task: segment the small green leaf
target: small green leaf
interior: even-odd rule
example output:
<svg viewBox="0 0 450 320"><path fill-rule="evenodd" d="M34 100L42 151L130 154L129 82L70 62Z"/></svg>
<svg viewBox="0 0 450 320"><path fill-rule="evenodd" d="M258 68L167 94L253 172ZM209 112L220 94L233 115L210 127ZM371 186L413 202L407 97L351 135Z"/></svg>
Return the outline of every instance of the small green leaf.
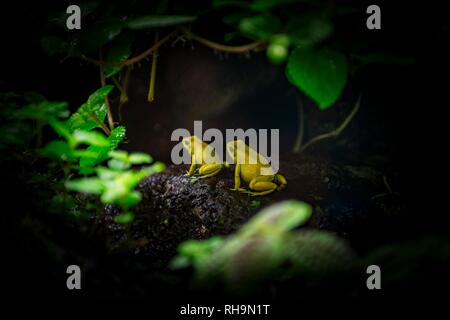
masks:
<svg viewBox="0 0 450 320"><path fill-rule="evenodd" d="M147 154L143 153L134 153L130 155L129 156L129 160L131 164L147 164L152 162L153 160L151 156Z"/></svg>
<svg viewBox="0 0 450 320"><path fill-rule="evenodd" d="M67 142L60 140L55 140L50 142L41 150L41 154L44 156L55 159L55 160L64 161L71 161L75 159L75 156L71 148Z"/></svg>
<svg viewBox="0 0 450 320"><path fill-rule="evenodd" d="M108 154L110 157L124 162L128 162L129 161L128 157L128 153L126 151L120 150L113 150L108 153Z"/></svg>
<svg viewBox="0 0 450 320"><path fill-rule="evenodd" d="M97 117L100 121L104 121L107 112L106 108L105 99L106 97L114 87L111 85L107 85L92 93L89 98L87 102L80 107L76 113L72 114L68 121L68 125L72 131L79 129L88 131L101 126L93 118L93 116Z"/></svg>
<svg viewBox="0 0 450 320"><path fill-rule="evenodd" d="M140 192L136 191L132 191L122 200L121 200L119 204L123 207L125 208L129 208L139 203L142 197Z"/></svg>
<svg viewBox="0 0 450 320"><path fill-rule="evenodd" d="M115 217L114 216L114 221L119 224L127 224L133 221L135 217L133 213L131 212L128 212L120 214Z"/></svg>
<svg viewBox="0 0 450 320"><path fill-rule="evenodd" d="M31 104L36 104L43 103L47 101L45 97L42 95L36 92L29 91L24 93L24 97L27 102Z"/></svg>
<svg viewBox="0 0 450 320"><path fill-rule="evenodd" d="M336 51L324 49L321 50L295 49L289 57L286 69L286 76L291 83L304 92L311 98L318 103L320 109L325 109L331 106L339 97L346 83L348 74L348 67L346 57L341 53Z"/></svg>
<svg viewBox="0 0 450 320"><path fill-rule="evenodd" d="M238 235L245 237L252 236L259 233L263 233L269 231L273 233L280 233L292 230L296 227L305 223L309 220L312 214L312 207L306 203L294 200L288 200L270 206L260 211L248 222L241 228Z"/></svg>
<svg viewBox="0 0 450 320"><path fill-rule="evenodd" d="M267 39L274 34L280 30L281 26L281 22L279 18L274 15L267 12L253 17L245 18L240 22L239 27L240 30L243 34L256 39Z"/></svg>
<svg viewBox="0 0 450 320"><path fill-rule="evenodd" d="M120 172L103 167L97 167L95 170L100 179L105 180L111 180L116 178L120 173Z"/></svg>
<svg viewBox="0 0 450 320"><path fill-rule="evenodd" d="M158 16L152 15L154 16L144 16L133 18L127 21L126 24L130 29L138 29L153 28L157 28L171 26L188 23L193 21L197 18L194 16L173 15L162 16Z"/></svg>
<svg viewBox="0 0 450 320"><path fill-rule="evenodd" d="M128 169L132 166L128 163L118 159L113 158L108 161L108 167L114 170L121 171Z"/></svg>
<svg viewBox="0 0 450 320"><path fill-rule="evenodd" d="M98 155L94 158L88 157L82 157L80 160L80 173L87 174L92 172L92 168L96 165L100 163L108 158L108 154L111 150L116 149L118 145L125 137L126 130L124 126L118 126L113 130L108 138L109 145L104 147L96 146L91 146L86 150L94 152Z"/></svg>
<svg viewBox="0 0 450 320"><path fill-rule="evenodd" d="M299 2L299 0L253 0L250 6L253 10L259 10L263 11L272 9L277 7L284 6L285 6L292 3Z"/></svg>
<svg viewBox="0 0 450 320"><path fill-rule="evenodd" d="M354 56L361 60L363 64L373 64L377 63L382 64L407 65L415 62L414 58L410 56L395 53L387 52L375 52L365 55L359 55Z"/></svg>
<svg viewBox="0 0 450 320"><path fill-rule="evenodd" d="M73 132L73 136L76 143L77 144L85 143L86 144L90 145L103 147L105 146L109 146L109 140L102 134L98 132L81 130L78 129Z"/></svg>
<svg viewBox="0 0 450 320"><path fill-rule="evenodd" d="M100 194L104 191L104 186L102 180L98 178L81 178L83 179L71 180L66 182L65 185L67 189L83 193Z"/></svg>

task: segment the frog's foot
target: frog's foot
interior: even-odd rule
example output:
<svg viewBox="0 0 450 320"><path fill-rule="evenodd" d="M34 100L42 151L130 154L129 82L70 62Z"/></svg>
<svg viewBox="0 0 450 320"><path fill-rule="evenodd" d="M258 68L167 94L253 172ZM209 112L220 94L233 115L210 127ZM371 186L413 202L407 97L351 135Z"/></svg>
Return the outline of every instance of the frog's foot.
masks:
<svg viewBox="0 0 450 320"><path fill-rule="evenodd" d="M285 188L287 184L287 182L286 178L282 175L280 174L276 174L274 178L274 180L278 185L277 190L281 190Z"/></svg>

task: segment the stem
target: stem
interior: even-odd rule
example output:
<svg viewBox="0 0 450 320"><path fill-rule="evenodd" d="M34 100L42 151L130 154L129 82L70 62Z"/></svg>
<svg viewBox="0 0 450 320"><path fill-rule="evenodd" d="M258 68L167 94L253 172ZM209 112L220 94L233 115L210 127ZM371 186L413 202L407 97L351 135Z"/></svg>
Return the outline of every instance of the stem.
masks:
<svg viewBox="0 0 450 320"><path fill-rule="evenodd" d="M156 49L152 56L152 61L150 79L149 90L147 99L149 103L150 102L154 101L155 86L156 68L157 62L158 50ZM158 41L159 35L159 32L155 32L155 45Z"/></svg>
<svg viewBox="0 0 450 320"><path fill-rule="evenodd" d="M94 121L96 121L96 122L108 136L110 135L110 131L108 127L107 127L103 121L102 122L95 113L91 113L89 114Z"/></svg>
<svg viewBox="0 0 450 320"><path fill-rule="evenodd" d="M361 93L353 109L340 126L336 129L328 133L322 134L315 137L310 140L300 148L299 153L303 152L306 149L312 145L322 140L330 138L334 138L338 136L347 126L351 121L357 112L360 106L361 98L362 94Z"/></svg>
<svg viewBox="0 0 450 320"><path fill-rule="evenodd" d="M294 142L293 152L297 154L300 150L303 141L304 131L304 112L303 103L301 97L297 95L298 116L298 124L299 126L295 143Z"/></svg>
<svg viewBox="0 0 450 320"><path fill-rule="evenodd" d="M176 32L177 31L174 31L170 33L165 37L148 49L137 56L129 59L122 62L111 62L96 60L83 55L80 55L81 58L87 61L97 65L110 66L122 67L125 66L130 66L139 62L146 58L155 51L163 44L169 40Z"/></svg>
<svg viewBox="0 0 450 320"><path fill-rule="evenodd" d="M114 125L113 116L111 110L111 108L108 96L107 97L106 95L105 100L107 111L107 120L108 118L109 129L112 130L114 129ZM106 85L106 82L104 74L104 67L103 63L100 63L100 75L101 83L102 87ZM99 58L100 62L102 62L103 61L102 52L100 49Z"/></svg>
<svg viewBox="0 0 450 320"><path fill-rule="evenodd" d="M206 46L222 52L234 53L239 54L246 53L250 51L256 51L256 52L261 50L265 43L264 41L256 41L246 45L238 46L229 46L217 43L201 37L193 33L184 27L181 27L181 30L190 38Z"/></svg>
<svg viewBox="0 0 450 320"><path fill-rule="evenodd" d="M121 97L124 95L126 95L126 93L125 93L123 88L119 82L115 77L116 76L112 76L111 78L113 81L118 90L120 91Z"/></svg>

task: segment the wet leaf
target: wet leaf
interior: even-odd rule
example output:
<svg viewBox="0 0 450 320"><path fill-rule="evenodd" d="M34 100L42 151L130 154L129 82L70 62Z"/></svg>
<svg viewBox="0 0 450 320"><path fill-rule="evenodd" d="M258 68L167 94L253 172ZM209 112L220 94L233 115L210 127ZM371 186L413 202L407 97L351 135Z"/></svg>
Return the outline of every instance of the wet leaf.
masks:
<svg viewBox="0 0 450 320"><path fill-rule="evenodd" d="M67 189L83 193L97 194L101 194L104 190L104 186L102 180L98 178L92 178L84 178L75 180L67 181L65 185Z"/></svg>
<svg viewBox="0 0 450 320"><path fill-rule="evenodd" d="M131 29L157 28L171 26L188 23L193 21L197 18L195 16L173 15L160 16L156 15L149 16L143 16L130 19L125 24Z"/></svg>
<svg viewBox="0 0 450 320"><path fill-rule="evenodd" d="M272 14L268 13L264 13L259 15L247 18L245 18L240 22L239 27L240 30L243 34L256 39L267 39L274 34L280 30L281 26L281 22L278 17Z"/></svg>

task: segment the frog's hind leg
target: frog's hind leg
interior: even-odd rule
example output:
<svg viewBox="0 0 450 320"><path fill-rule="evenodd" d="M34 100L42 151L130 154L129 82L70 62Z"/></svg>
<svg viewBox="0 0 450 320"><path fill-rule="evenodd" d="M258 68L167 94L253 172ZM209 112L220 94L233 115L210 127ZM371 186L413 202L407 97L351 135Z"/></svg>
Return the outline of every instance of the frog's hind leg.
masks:
<svg viewBox="0 0 450 320"><path fill-rule="evenodd" d="M223 165L221 164L205 164L200 167L198 173L199 171L199 175L198 179L210 177L218 174L222 169Z"/></svg>
<svg viewBox="0 0 450 320"><path fill-rule="evenodd" d="M276 183L272 182L274 178L273 176L265 176L261 175L263 176L258 176L251 180L249 184L249 188L251 189L248 193L253 196L257 196L266 195L271 193L277 190L278 185Z"/></svg>
<svg viewBox="0 0 450 320"><path fill-rule="evenodd" d="M283 175L279 174L276 174L274 179L277 183L278 185L277 190L281 190L285 188L287 184L287 180L286 179Z"/></svg>

